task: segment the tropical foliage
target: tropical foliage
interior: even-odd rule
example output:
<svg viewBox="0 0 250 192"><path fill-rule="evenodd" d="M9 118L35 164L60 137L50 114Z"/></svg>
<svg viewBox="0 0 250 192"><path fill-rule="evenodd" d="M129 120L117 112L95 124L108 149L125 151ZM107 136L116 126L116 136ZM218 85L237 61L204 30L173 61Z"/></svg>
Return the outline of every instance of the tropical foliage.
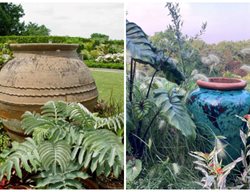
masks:
<svg viewBox="0 0 250 192"><path fill-rule="evenodd" d="M207 80L207 76L219 76L236 77L245 76L244 80L249 80L249 66L242 63L248 63L249 58L249 40L238 42L224 42L209 45L198 38L205 33L207 22L202 24L201 29L193 38L182 33L183 21L180 12L179 3L168 3L164 6L168 9L171 22L165 31L156 33L149 38L138 25L127 21L127 55L132 59L128 61L127 92L127 112L126 117L128 145L127 150L127 187L133 189L230 189L249 189L249 115L244 118L240 117L248 126L248 131L243 127L239 127L241 139L244 146L240 156L230 162L223 161L223 153L225 153L225 138L217 136L214 144L214 148L210 151L208 139L200 133L185 107L186 98L190 91L196 87L195 81L199 79Z"/></svg>
<svg viewBox="0 0 250 192"><path fill-rule="evenodd" d="M59 189L63 188L80 189L84 187L78 179L85 179L89 177L88 171L92 174L94 173L98 175L104 174L107 178L111 174L118 178L123 169L123 145L122 141L123 117L122 113L113 117L105 118L101 118L90 112L81 104L73 103L69 104L62 102L56 102L50 101L43 106L41 114L28 112L23 115L22 126L26 134L31 136L22 143L12 142L12 148L1 155L5 160L0 166L0 180L6 176L10 181L14 169L17 176L22 180L24 171L35 174L34 180L36 184L36 188L55 188Z"/></svg>
<svg viewBox="0 0 250 192"><path fill-rule="evenodd" d="M133 23L127 22L127 48L131 56L131 66L128 84L129 88L127 106L127 120L128 136L132 149L132 154L140 158L142 157L145 145L145 142L148 138L148 134L153 124L166 121L171 123L172 126L180 130L182 134L190 138L195 138L195 126L188 114L180 98L182 97L179 89L166 90L160 88L158 89L152 88L152 84L156 73L160 71L164 73L167 79L176 83L180 84L184 79L183 73L179 71L176 65L170 57L165 56L162 50L158 50L152 46L147 37L140 27ZM136 61L144 64L148 64L153 67L155 71L150 81L144 80L139 81L135 78L136 70ZM139 87L141 82L149 82L143 87ZM184 122L186 123L179 123Z"/></svg>

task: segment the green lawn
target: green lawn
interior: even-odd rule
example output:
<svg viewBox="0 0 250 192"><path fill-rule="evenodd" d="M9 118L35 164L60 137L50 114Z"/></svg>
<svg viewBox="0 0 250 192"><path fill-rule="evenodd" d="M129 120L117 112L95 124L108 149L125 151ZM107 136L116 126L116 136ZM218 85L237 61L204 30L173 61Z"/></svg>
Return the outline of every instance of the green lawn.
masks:
<svg viewBox="0 0 250 192"><path fill-rule="evenodd" d="M121 103L123 107L124 99L124 75L123 71L119 72L113 71L115 72L99 71L95 71L91 70L91 72L96 82L97 87L99 95L99 99L102 99L108 102L110 99L111 94L112 94L112 98L117 102Z"/></svg>

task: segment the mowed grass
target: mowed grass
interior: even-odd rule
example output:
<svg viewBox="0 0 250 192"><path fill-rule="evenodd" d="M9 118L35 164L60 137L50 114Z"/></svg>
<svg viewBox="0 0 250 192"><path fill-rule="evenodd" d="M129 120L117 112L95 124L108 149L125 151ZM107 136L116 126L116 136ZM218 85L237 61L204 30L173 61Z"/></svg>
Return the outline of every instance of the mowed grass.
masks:
<svg viewBox="0 0 250 192"><path fill-rule="evenodd" d="M116 71L112 72L103 70L103 72L101 69L97 71L95 70L91 70L91 72L96 83L99 95L99 100L102 99L106 101L107 102L109 102L112 95L112 99L116 102L123 106L124 102L124 75L123 71Z"/></svg>

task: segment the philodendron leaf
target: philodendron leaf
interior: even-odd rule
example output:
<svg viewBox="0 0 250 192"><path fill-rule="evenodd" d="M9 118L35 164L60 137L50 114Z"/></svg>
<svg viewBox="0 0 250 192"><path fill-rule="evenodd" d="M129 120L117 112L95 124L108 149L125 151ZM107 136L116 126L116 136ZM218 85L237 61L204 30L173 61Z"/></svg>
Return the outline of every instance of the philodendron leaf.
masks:
<svg viewBox="0 0 250 192"><path fill-rule="evenodd" d="M140 27L136 24L132 22L127 21L126 24L126 47L130 54L131 58L140 63L147 64L151 65L156 70L164 72L165 75L168 80L174 82L178 84L185 80L184 76L178 69L172 58L165 56L163 51L159 50L158 50L152 45L148 39L148 37Z"/></svg>
<svg viewBox="0 0 250 192"><path fill-rule="evenodd" d="M185 80L185 78L183 74L179 70L176 65L176 64L172 58L168 57L167 58L164 54L158 53L156 59L156 63L160 63L160 69L165 75L166 79L172 82L179 84L183 81Z"/></svg>
<svg viewBox="0 0 250 192"><path fill-rule="evenodd" d="M156 55L153 50L153 48L149 41L147 36L144 32L139 26L132 22L128 22L127 20L126 25L126 47L127 49L130 53L132 58L137 61L141 63L153 65L155 64L155 59Z"/></svg>
<svg viewBox="0 0 250 192"><path fill-rule="evenodd" d="M138 178L138 176L140 173L142 169L142 164L141 160L137 159L133 160L129 160L126 165L126 179L129 183L130 182L134 181L137 176Z"/></svg>
<svg viewBox="0 0 250 192"><path fill-rule="evenodd" d="M154 96L156 99L156 105L162 109L160 115L167 120L169 124L170 124L177 129L180 130L183 135L189 138L194 139L196 138L196 130L195 132L196 127L193 121L189 115L186 109L186 108L182 102L179 98L178 95L174 89L172 91L168 92L164 89L158 89L154 90Z"/></svg>

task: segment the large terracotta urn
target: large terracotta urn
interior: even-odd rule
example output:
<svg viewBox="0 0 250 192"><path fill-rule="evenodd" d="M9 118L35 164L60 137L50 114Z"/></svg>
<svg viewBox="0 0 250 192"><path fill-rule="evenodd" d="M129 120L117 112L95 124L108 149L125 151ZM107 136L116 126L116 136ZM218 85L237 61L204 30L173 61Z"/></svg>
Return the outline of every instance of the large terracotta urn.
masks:
<svg viewBox="0 0 250 192"><path fill-rule="evenodd" d="M244 122L235 115L242 116L250 113L250 93L244 89L246 86L246 82L242 80L238 79L230 78L209 78L209 81L198 80L197 83L199 87L196 90L192 91L187 100L187 106L197 126L197 130L205 139L207 143L206 147L208 143L212 144L207 148L207 152L211 151L215 143L215 138L221 136L226 137L223 139L221 139L221 143L225 146L224 156L223 157L225 164L230 162L235 159L241 155L241 149L243 148L243 144L240 137L240 129L244 130L246 127Z"/></svg>
<svg viewBox="0 0 250 192"><path fill-rule="evenodd" d="M68 102L80 102L90 110L92 110L97 100L98 94L95 82L88 68L78 57L76 51L78 45L72 44L11 44L10 47L14 54L14 58L4 65L0 72L0 117L7 120L4 125L11 138L21 141L24 137L23 132L19 128L18 122L25 111L34 111L39 112L41 106L48 101L53 100L60 100Z"/></svg>

